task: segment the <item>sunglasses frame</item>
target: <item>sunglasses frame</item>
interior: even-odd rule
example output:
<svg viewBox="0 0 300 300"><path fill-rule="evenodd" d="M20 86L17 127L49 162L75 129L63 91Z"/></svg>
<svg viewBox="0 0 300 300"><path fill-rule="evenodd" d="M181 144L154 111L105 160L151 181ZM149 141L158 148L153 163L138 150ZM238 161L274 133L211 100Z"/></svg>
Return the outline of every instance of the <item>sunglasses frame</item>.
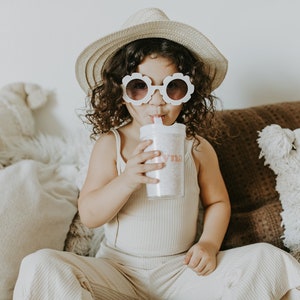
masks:
<svg viewBox="0 0 300 300"><path fill-rule="evenodd" d="M144 76L140 73L132 73L131 75L127 75L123 77L122 81L123 95L123 99L128 103L135 105L140 105L146 103L150 101L155 91L158 90L162 96L163 100L167 103L174 105L179 105L188 101L191 97L191 95L194 91L194 85L192 84L188 75L184 75L181 73L175 73L166 77L163 81L163 85L152 85L152 81L148 76ZM131 81L135 79L143 80L147 84L148 91L144 98L137 100L131 99L128 95L126 91L127 84ZM176 100L171 99L167 94L167 87L169 83L175 79L179 79L185 82L187 86L187 90L186 94L183 98Z"/></svg>

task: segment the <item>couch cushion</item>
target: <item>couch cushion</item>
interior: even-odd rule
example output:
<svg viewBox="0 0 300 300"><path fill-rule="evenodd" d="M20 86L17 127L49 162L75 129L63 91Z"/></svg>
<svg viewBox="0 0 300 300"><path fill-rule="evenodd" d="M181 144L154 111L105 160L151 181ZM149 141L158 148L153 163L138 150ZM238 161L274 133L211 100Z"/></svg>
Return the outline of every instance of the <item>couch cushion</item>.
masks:
<svg viewBox="0 0 300 300"><path fill-rule="evenodd" d="M300 127L300 101L257 106L241 109L218 111L216 115L216 121L221 135L218 141L211 141L218 155L220 166L230 197L232 208L232 215L228 230L224 240L222 248L225 249L240 246L257 242L267 242L284 249L283 243L281 239L283 232L281 225L281 218L280 214L282 210L278 194L275 188L275 175L264 163L259 157L260 150L257 143L258 134L265 126L276 123L283 127L289 128L293 130Z"/></svg>
<svg viewBox="0 0 300 300"><path fill-rule="evenodd" d="M37 250L44 248L50 248L59 250L63 250L64 241L73 217L76 213L78 192L77 187L72 183L71 179L76 171L73 166L55 164L51 165L32 160L22 160L1 170L0 171L1 203L0 212L0 267L0 299L12 299L13 290L18 273L21 260L27 255Z"/></svg>

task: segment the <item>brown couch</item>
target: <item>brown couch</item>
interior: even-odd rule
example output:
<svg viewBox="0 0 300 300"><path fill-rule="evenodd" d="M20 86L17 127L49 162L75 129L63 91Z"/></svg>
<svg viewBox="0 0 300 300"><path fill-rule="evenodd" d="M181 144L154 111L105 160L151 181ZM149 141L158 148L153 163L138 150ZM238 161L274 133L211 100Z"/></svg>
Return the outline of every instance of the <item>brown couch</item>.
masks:
<svg viewBox="0 0 300 300"><path fill-rule="evenodd" d="M220 166L230 197L232 208L232 212L231 221L223 243L223 249L231 248L257 242L267 242L284 249L284 246L281 238L283 231L280 213L282 209L278 194L275 189L276 177L272 170L267 166L264 165L264 159L259 159L260 149L257 144L258 132L268 125L277 124L284 128L289 128L293 130L300 127L300 101L258 106L243 109L225 110L217 113L217 123L222 133L221 137L217 143L212 142L218 155Z"/></svg>
<svg viewBox="0 0 300 300"><path fill-rule="evenodd" d="M231 221L221 249L227 249L258 242L267 242L286 250L281 239L283 231L280 213L282 209L278 194L275 189L275 175L269 167L264 165L264 159L259 159L260 150L257 143L258 132L268 125L277 124L284 128L296 129L300 127L300 101L252 107L241 109L218 111L216 121L221 133L219 140L212 143L218 155L221 169L231 199L232 211ZM90 248L78 241L83 238L86 243L92 241L94 232L81 227L77 214L74 219L65 244L65 250L76 252L83 255L91 255ZM95 241L100 241L98 236Z"/></svg>

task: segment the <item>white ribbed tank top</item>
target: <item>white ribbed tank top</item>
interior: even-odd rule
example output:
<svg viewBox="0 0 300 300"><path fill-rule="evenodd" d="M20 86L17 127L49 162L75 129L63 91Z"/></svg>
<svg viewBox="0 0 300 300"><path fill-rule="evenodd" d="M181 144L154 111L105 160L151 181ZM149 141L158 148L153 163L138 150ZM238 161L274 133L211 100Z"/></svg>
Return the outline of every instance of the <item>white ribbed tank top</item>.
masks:
<svg viewBox="0 0 300 300"><path fill-rule="evenodd" d="M126 204L112 220L104 226L107 244L124 252L139 256L161 256L177 254L188 250L194 242L197 234L197 223L200 203L199 198L199 190L196 167L192 155L192 140L186 140L185 147L185 196L150 200L147 198L145 186L133 193ZM124 171L126 164L121 155L121 141L120 136L117 130L112 130L116 137L117 159L117 168L119 174Z"/></svg>

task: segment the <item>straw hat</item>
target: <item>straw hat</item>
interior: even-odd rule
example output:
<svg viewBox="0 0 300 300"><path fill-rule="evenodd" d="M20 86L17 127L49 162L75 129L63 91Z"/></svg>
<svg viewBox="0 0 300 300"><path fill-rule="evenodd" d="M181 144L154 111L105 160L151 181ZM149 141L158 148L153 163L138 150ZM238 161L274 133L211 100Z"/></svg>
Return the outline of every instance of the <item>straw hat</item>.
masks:
<svg viewBox="0 0 300 300"><path fill-rule="evenodd" d="M191 26L178 22L170 20L162 11L156 8L146 8L137 12L128 19L123 25L122 29L99 39L85 48L76 61L76 77L82 89L87 93L101 80L101 69L106 60L114 54L121 47L133 41L138 39L155 37L158 38L165 38L181 44L189 49L195 55L199 57L208 65L210 72L209 76L213 79L212 86L212 90L216 89L222 82L227 72L227 60L211 42L200 32Z"/></svg>

